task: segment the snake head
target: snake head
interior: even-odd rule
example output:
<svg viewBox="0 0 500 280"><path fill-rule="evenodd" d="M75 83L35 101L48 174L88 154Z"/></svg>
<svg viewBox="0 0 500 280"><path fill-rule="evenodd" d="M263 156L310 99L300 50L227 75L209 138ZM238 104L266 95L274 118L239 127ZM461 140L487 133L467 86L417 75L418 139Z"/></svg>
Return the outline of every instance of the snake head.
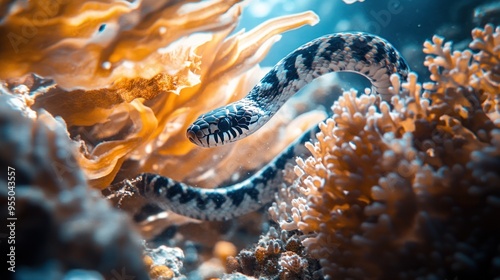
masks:
<svg viewBox="0 0 500 280"><path fill-rule="evenodd" d="M194 123L189 126L186 135L191 142L199 146L206 147L220 146L243 138L257 130L259 126L257 125L264 116L259 108L241 101L239 101L214 110L198 117Z"/></svg>

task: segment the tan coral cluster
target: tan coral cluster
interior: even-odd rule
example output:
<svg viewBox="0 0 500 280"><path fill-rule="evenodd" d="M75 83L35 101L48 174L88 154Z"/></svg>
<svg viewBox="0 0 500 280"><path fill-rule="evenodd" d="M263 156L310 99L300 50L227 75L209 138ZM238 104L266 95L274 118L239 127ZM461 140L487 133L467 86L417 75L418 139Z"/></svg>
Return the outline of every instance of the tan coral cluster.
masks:
<svg viewBox="0 0 500 280"><path fill-rule="evenodd" d="M298 135L310 124L319 120L317 116L307 116L288 124L294 116L293 110L285 110L263 131L235 145L211 149L201 149L189 142L185 136L186 127L200 114L243 97L264 73L257 64L280 37L279 33L307 24L314 24L319 20L314 13L308 12L271 20L247 32L241 31L229 36L236 26L242 7L239 0L224 1L218 0L189 2L179 1L164 3L148 0L131 2L123 1L108 1L78 2L61 0L53 1L36 0L27 2L17 1L12 3L0 27L0 34L10 42L1 46L0 57L4 65L0 71L0 78L9 80L31 72L54 79L57 85L45 93L35 95L33 110L44 109L64 119L73 138L80 140L79 164L84 170L91 185L99 189L105 188L117 177L121 179L143 172L154 172L203 187L214 187L237 173L256 168L269 160ZM266 153L252 153L255 145L268 145L273 148ZM227 164L243 157L248 161L238 161L241 165Z"/></svg>
<svg viewBox="0 0 500 280"><path fill-rule="evenodd" d="M319 268L317 261L306 257L304 249L296 232L282 230L280 233L272 226L267 233L262 235L256 247L252 249L244 249L235 257L228 257L226 265L228 271L235 275L241 274L268 279L278 279L282 280L289 279L312 279ZM252 279L242 277L240 279Z"/></svg>
<svg viewBox="0 0 500 280"><path fill-rule="evenodd" d="M500 66L500 27L489 26L474 30L471 49L480 51L475 53L469 50L452 52L451 46L438 37L426 43L424 51L429 54L426 60L434 81L423 86L417 82L417 77L413 73L401 87L398 76L391 77L393 88L392 105L385 103L378 104L375 95L358 94L354 91L347 92L332 106L334 116L321 125L317 143L307 145L313 156L297 160L296 175L300 178L289 188L281 191L281 197L270 209L271 216L286 230L298 229L306 235L302 243L313 258L319 259L324 275L332 279L414 279L420 277L431 277L442 279L492 278L500 273L500 238L500 226L496 221L500 211L500 135L498 70Z"/></svg>

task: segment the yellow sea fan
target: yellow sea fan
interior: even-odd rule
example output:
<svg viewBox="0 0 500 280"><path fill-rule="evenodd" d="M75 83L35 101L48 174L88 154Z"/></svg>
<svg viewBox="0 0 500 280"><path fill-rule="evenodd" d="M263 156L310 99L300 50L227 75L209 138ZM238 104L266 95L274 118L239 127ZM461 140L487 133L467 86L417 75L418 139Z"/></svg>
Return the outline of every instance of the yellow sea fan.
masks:
<svg viewBox="0 0 500 280"><path fill-rule="evenodd" d="M235 27L241 11L240 0L224 1L216 0L187 3L183 2L161 3L147 0L130 3L121 1L97 1L80 3L38 0L25 3L17 2L12 4L0 26L0 32L9 38L11 45L4 45L0 56L5 65L0 72L0 78L7 79L33 72L56 81L56 86L36 95L33 110L44 109L66 121L70 133L80 144L79 162L93 187L103 188L110 184L120 170L120 177L129 177L145 171L154 172L180 180L188 178L190 183L206 186L214 186L227 179L235 168L227 168L234 159L250 151L263 135L273 147L272 151L248 157L248 163L243 163L242 168L254 169L275 155L301 131L295 129L293 134L282 135L277 127L286 127L294 113L285 110L266 129L247 140L233 146L210 150L197 148L186 139L185 130L197 115L243 97L264 73L257 65L282 32L307 24L314 24L319 20L315 14L308 12L271 20L248 32L238 32L228 37ZM318 115L311 114L294 122L294 126L304 128L320 119ZM127 169L122 169L122 164L130 159ZM214 167L208 171L204 166Z"/></svg>
<svg viewBox="0 0 500 280"><path fill-rule="evenodd" d="M164 3L153 1L136 1L132 3L124 1L99 1L85 2L36 0L25 3L21 1L14 3L0 26L0 33L4 38L8 38L10 43L2 45L0 55L4 65L0 71L0 78L4 79L21 76L31 72L50 78L54 78L60 87L67 89L96 89L108 86L121 77L149 79L161 72L173 75L177 72L175 68L169 68L170 63L158 63L158 49L166 46L182 37L198 31L203 31L231 29L240 13L241 7L235 4L241 0L222 1L215 0L186 4L182 2Z"/></svg>
<svg viewBox="0 0 500 280"><path fill-rule="evenodd" d="M270 20L248 33L239 33L227 38L235 24L223 29L218 27L211 33L196 33L159 50L145 59L156 58L158 63L168 65L164 69L177 67L177 72L171 74L163 72L147 80L141 77L116 79L110 87L93 90L80 90L66 91L58 87L38 96L34 107L45 108L54 114L62 116L69 124L71 133L82 138L80 163L94 187L103 188L111 183L125 160L130 159L135 161L134 167L122 170L121 177L129 177L144 171L156 172L179 180L190 178L189 182L198 184L212 177L217 179L203 186L213 186L226 179L231 173L222 174L231 160L242 155L230 151L249 151L248 145L264 135L274 148L271 152L250 159L242 168L255 168L279 152L292 138L288 136L283 137L276 128L285 126L289 121L278 118L259 134L237 145L208 150L198 148L189 142L184 135L187 126L201 113L243 97L264 73L256 65L265 55L280 33L307 23L314 24L318 19L312 12ZM307 128L304 124L318 121L318 117L311 116L299 124L293 123L297 127ZM203 170L203 166L216 166L211 171ZM283 110L284 115L289 119L293 116Z"/></svg>
<svg viewBox="0 0 500 280"><path fill-rule="evenodd" d="M188 141L184 134L189 124L201 113L242 98L257 83L259 78L265 73L254 65L263 58L272 44L277 40L276 35L290 28L294 28L306 23L313 24L316 20L316 16L309 12L285 17L269 21L246 33L238 33L218 43L213 39L209 41L218 48L203 50L201 56L207 58L206 68L202 69L201 77L202 85L199 87L187 88L181 92L179 96L163 96L155 104L169 104L163 109L154 104L153 111L158 107L159 126L162 127L161 117L165 115L165 127L149 146L145 145L142 150L132 157L142 161L142 170L160 173L178 180L185 180L193 184L213 187L232 174L232 164L226 164L234 161L242 155L246 155L248 162L241 167L244 171L246 166L254 168L264 162L268 161L293 139L287 136L283 137L277 127L286 126L292 116L285 110L280 114L288 120L279 117L269 124L268 128L234 145L213 148L209 150L197 147ZM268 153L249 153L261 141L257 139L267 139L273 150ZM214 167L209 170L197 167L209 166ZM184 162L180 167L178 161ZM318 117L312 117L316 122ZM205 180L211 177L210 182ZM235 153L230 151L240 151Z"/></svg>

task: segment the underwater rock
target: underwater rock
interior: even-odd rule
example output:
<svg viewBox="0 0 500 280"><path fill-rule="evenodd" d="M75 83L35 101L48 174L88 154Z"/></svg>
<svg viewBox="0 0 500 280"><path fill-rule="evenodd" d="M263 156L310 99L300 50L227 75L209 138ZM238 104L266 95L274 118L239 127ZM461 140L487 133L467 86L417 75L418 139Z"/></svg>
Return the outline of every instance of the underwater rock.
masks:
<svg viewBox="0 0 500 280"><path fill-rule="evenodd" d="M103 277L109 279L117 275L132 275L138 279L148 279L147 274L142 264L139 237L127 216L123 213L110 207L97 191L90 189L86 182L85 177L75 158L75 147L69 138L64 123L59 119L54 118L44 110L36 111L29 109L30 95L22 95L19 86L15 95L2 86L0 92L0 166L4 171L0 176L0 185L13 188L0 187L0 203L6 210L8 201L13 208L0 214L3 220L14 217L15 231L15 275L21 279L58 279L77 275L98 278ZM7 242L1 242L2 252L7 252ZM7 177L7 169L11 171Z"/></svg>
<svg viewBox="0 0 500 280"><path fill-rule="evenodd" d="M223 276L221 279L224 280L256 280L257 278L252 277L239 273L231 273L233 274L228 274Z"/></svg>
<svg viewBox="0 0 500 280"><path fill-rule="evenodd" d="M489 23L489 24L498 25L500 24L500 3L496 1L493 1L493 2L482 4L474 8L473 19L474 23L478 26L483 26Z"/></svg>
<svg viewBox="0 0 500 280"><path fill-rule="evenodd" d="M149 268L149 272L151 279L160 279L164 280L171 279L186 279L184 275L180 274L183 267L184 253L181 249L177 248L170 248L162 245L154 249L146 248L144 252L145 258L144 256L146 266Z"/></svg>

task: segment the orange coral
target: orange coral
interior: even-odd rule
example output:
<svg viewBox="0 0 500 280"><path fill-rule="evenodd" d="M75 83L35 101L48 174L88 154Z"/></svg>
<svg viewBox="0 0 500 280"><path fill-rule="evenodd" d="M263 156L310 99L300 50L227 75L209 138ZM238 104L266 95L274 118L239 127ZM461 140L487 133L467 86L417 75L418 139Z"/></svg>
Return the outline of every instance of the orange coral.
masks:
<svg viewBox="0 0 500 280"><path fill-rule="evenodd" d="M425 60L435 82L424 85L425 91L414 73L400 86L399 76L392 76L392 107L383 101L379 107L375 96L362 94L358 97L355 91L346 92L333 106L333 117L320 125L317 143L306 145L313 155L305 160L298 158L295 173L299 178L290 188L281 190L281 196L270 210L272 217L286 230L298 229L308 237L302 242L312 257L319 259L324 275L334 279L354 278L411 279L420 277L455 278L489 278L500 273L500 267L491 260L499 258L498 245L499 224L491 223L500 212L500 179L498 167L500 124L497 104L500 88L496 85L496 72L500 64L498 57L500 29L486 26L484 30L475 29L470 47L482 50L475 54L469 50L451 53L451 44L444 44L442 39L434 36L434 44L427 42L424 50L431 55Z"/></svg>
<svg viewBox="0 0 500 280"><path fill-rule="evenodd" d="M105 87L122 77L133 78L139 77L149 79L162 71L174 76L186 67L177 68L169 56L183 53L184 49L177 49L175 53L167 52L163 54L157 51L182 37L200 31L231 29L240 11L240 6L234 5L241 0L222 1L213 0L195 4L187 4L180 2L164 4L154 1L141 1L132 3L125 1L101 1L85 2L36 0L28 2L14 2L0 28L3 38L8 38L10 43L2 46L0 57L5 65L0 71L0 78L18 77L33 72L46 77L54 78L60 87L67 88L96 89ZM183 64L186 60L181 58L177 61Z"/></svg>
<svg viewBox="0 0 500 280"><path fill-rule="evenodd" d="M192 3L177 2L161 5L153 1L146 1L130 3L121 1L109 2L75 3L61 0L48 4L40 0L25 4L15 3L0 27L0 33L11 39L11 46L5 46L0 55L7 67L0 69L0 78L7 79L33 72L55 80L56 84L46 92L37 94L33 106L35 110L45 109L65 120L73 137L80 139L79 164L85 171L91 185L96 188L105 188L118 176L127 177L143 172L154 172L193 184L212 187L230 178L239 167L241 171L255 168L268 161L307 127L321 118L319 114L308 114L288 125L294 115L293 109L283 110L277 118L260 133L235 145L208 150L195 147L185 138L185 130L197 115L240 98L246 94L263 73L257 65L282 32L307 24L315 24L319 18L312 12L283 17L269 21L248 32L238 32L228 37L236 26L241 7L238 0L226 1L215 0ZM250 153L254 146L248 143L272 145L273 150L263 154ZM240 167L227 164L243 154L252 154ZM290 133L282 137L279 129L288 126ZM122 168L123 163L128 160L127 169Z"/></svg>
<svg viewBox="0 0 500 280"><path fill-rule="evenodd" d="M475 28L472 32L472 41L470 45L470 50L458 51L452 51L452 43L447 43L443 45L444 39L438 36L433 36L432 43L429 41L424 42L424 52L431 55L426 57L425 65L428 66L431 73L431 78L435 83L424 84L424 88L430 91L435 91L439 88L442 91L450 87L471 87L478 91L484 91L489 94L482 96L487 99L483 105L483 107L492 120L498 121L500 114L500 106L497 92L500 87L500 47L500 27L495 28L491 25L486 25L484 29ZM474 54L471 49L479 51Z"/></svg>

